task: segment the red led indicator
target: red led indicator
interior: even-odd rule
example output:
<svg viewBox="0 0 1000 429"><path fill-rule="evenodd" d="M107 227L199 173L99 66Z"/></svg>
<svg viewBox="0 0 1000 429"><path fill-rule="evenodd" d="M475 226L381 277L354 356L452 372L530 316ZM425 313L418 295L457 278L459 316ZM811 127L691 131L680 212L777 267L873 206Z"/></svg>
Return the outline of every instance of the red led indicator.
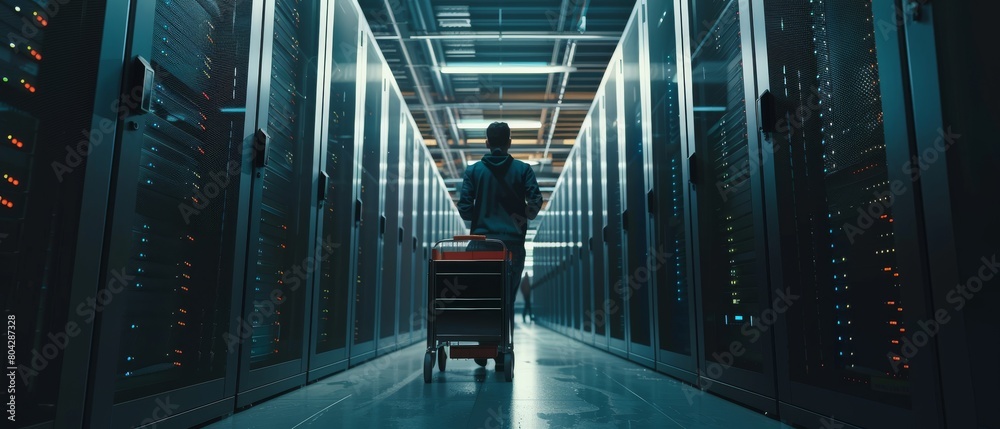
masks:
<svg viewBox="0 0 1000 429"><path fill-rule="evenodd" d="M8 174L4 174L4 176L3 176L6 181L14 186L18 186L20 181L16 179Z"/></svg>

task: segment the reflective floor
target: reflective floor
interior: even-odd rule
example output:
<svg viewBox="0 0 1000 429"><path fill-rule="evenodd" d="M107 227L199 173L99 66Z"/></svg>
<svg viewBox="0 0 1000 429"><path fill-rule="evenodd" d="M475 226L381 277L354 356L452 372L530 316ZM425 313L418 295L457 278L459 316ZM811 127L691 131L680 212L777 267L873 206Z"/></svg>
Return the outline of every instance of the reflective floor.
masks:
<svg viewBox="0 0 1000 429"><path fill-rule="evenodd" d="M470 360L448 360L445 372L435 371L432 384L425 384L422 377L423 342L267 401L206 427L211 429L246 428L418 428L441 427L468 428L727 428L789 428L756 412L712 395L691 389L666 376L572 340L537 325L521 325L519 316L515 335L515 370L513 383L504 382L502 373L495 372L492 360L484 370Z"/></svg>

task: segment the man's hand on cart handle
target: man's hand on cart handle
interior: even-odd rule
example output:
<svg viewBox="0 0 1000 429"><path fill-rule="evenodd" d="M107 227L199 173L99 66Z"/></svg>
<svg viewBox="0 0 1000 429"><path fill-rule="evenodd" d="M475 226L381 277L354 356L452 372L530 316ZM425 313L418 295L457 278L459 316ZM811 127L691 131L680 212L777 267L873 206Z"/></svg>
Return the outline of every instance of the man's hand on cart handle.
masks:
<svg viewBox="0 0 1000 429"><path fill-rule="evenodd" d="M484 235L456 235L453 239L457 241L464 241L481 240L485 240L488 238Z"/></svg>

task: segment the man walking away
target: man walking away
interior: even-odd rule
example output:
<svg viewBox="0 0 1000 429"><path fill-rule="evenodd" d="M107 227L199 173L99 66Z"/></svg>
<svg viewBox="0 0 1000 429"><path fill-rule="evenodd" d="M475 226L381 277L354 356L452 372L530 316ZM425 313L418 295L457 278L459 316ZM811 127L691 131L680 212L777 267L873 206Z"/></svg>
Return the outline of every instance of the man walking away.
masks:
<svg viewBox="0 0 1000 429"><path fill-rule="evenodd" d="M513 271L510 278L509 302L513 302L517 293L517 280L521 278L525 260L524 244L529 220L535 219L542 206L542 197L534 172L528 164L514 159L508 153L511 143L510 127L504 122L493 122L487 129L487 147L490 151L490 155L484 155L481 161L469 166L465 172L460 198L457 205L462 218L471 222L471 234L484 235L488 238L502 240L513 255ZM508 318L513 319L512 305Z"/></svg>

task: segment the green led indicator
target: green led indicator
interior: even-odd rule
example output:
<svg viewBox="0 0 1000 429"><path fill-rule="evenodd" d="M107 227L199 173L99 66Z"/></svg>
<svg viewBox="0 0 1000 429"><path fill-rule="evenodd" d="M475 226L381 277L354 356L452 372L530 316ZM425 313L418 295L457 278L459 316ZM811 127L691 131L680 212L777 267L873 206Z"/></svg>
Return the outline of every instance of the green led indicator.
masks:
<svg viewBox="0 0 1000 429"><path fill-rule="evenodd" d="M3 82L5 82L5 83L9 81L10 80L6 77L3 77Z"/></svg>

